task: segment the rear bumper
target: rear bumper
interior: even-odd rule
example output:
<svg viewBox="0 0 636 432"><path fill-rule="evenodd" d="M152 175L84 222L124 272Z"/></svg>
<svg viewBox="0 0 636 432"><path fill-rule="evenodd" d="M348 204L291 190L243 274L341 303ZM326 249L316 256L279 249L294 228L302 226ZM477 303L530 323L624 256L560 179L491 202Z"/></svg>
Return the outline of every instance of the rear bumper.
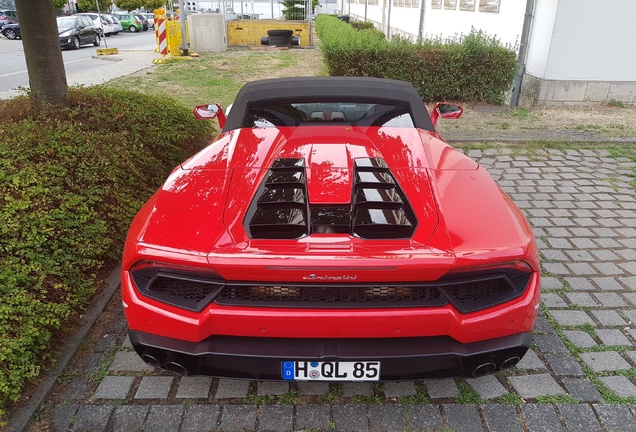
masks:
<svg viewBox="0 0 636 432"><path fill-rule="evenodd" d="M138 331L130 331L130 338L135 351L149 364L183 374L265 380L281 380L282 361L381 361L381 381L393 381L462 376L480 376L513 366L523 357L532 341L532 331L498 338L463 344L447 336L408 338L365 339L317 339L214 336L198 343L164 337Z"/></svg>

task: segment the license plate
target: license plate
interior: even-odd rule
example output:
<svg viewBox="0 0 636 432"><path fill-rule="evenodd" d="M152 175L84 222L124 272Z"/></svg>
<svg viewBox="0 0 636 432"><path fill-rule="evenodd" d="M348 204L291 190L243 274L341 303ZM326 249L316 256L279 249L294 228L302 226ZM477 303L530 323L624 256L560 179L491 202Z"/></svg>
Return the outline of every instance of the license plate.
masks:
<svg viewBox="0 0 636 432"><path fill-rule="evenodd" d="M332 362L324 361L319 362L297 361L282 361L282 379L287 380L312 381L379 381L380 373L380 361L343 362L339 361Z"/></svg>

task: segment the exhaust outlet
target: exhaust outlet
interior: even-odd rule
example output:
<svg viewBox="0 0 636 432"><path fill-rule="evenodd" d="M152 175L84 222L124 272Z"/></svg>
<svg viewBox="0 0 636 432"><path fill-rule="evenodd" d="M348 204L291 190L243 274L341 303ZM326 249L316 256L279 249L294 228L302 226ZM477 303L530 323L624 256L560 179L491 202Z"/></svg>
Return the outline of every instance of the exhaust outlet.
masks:
<svg viewBox="0 0 636 432"><path fill-rule="evenodd" d="M182 376L186 376L188 375L188 371L186 367L179 363L175 361L167 361L165 365L166 369L171 371Z"/></svg>
<svg viewBox="0 0 636 432"><path fill-rule="evenodd" d="M518 356L513 356L508 358L502 363L500 367L501 369L505 369L510 368L514 366L520 361L520 357Z"/></svg>
<svg viewBox="0 0 636 432"><path fill-rule="evenodd" d="M161 362L154 356L150 354L144 353L141 357L142 360L147 364L155 368L161 368Z"/></svg>
<svg viewBox="0 0 636 432"><path fill-rule="evenodd" d="M495 371L497 367L495 363L491 362L487 362L479 365L472 370L472 373L473 377L479 377L487 375Z"/></svg>

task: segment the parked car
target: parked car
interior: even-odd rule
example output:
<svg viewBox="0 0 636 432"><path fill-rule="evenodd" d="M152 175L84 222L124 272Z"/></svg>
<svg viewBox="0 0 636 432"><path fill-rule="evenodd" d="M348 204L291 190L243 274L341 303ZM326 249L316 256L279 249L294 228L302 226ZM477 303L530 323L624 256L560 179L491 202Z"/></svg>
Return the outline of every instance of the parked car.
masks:
<svg viewBox="0 0 636 432"><path fill-rule="evenodd" d="M9 10L3 9L1 10L0 11L0 29L1 29L6 25L16 23L18 22L18 16L16 11L13 10Z"/></svg>
<svg viewBox="0 0 636 432"><path fill-rule="evenodd" d="M18 22L13 24L8 24L3 26L1 32L7 39L14 40L20 38L21 38L20 29Z"/></svg>
<svg viewBox="0 0 636 432"><path fill-rule="evenodd" d="M539 305L540 265L536 241L526 218L483 167L446 143L435 129L439 118L456 119L462 115L462 106L437 102L430 113L412 84L394 80L348 77L303 77L266 80L248 83L240 90L229 113L214 103L194 108L197 119L218 119L221 130L205 149L178 166L134 218L124 247L121 288L123 305L133 347L147 364L181 373L268 380L329 381L391 381L456 376L477 377L515 366L529 348Z"/></svg>
<svg viewBox="0 0 636 432"><path fill-rule="evenodd" d="M81 16L85 16L89 18L93 21L94 26L100 31L100 36L105 37L103 36L108 35L112 32L108 27L109 23L104 19L100 17L97 13L78 13L74 15Z"/></svg>
<svg viewBox="0 0 636 432"><path fill-rule="evenodd" d="M101 42L100 30L88 16L75 15L71 16L65 16L57 17L57 23L61 48L69 48L78 49L83 45L92 43L95 46L99 46Z"/></svg>
<svg viewBox="0 0 636 432"><path fill-rule="evenodd" d="M149 28L149 24L147 19L144 14L139 13L134 15L141 21L143 27L142 31L147 31Z"/></svg>
<svg viewBox="0 0 636 432"><path fill-rule="evenodd" d="M112 15L106 14L102 14L101 16L104 20L108 22L108 32L110 33L106 33L106 36L110 35L109 34L113 35L117 35L120 31L124 31L119 21Z"/></svg>
<svg viewBox="0 0 636 432"><path fill-rule="evenodd" d="M154 26L155 14L151 13L145 13L141 15L144 15L147 20L149 28L153 28L154 30Z"/></svg>
<svg viewBox="0 0 636 432"><path fill-rule="evenodd" d="M133 14L115 14L114 16L119 20L123 29L124 30L132 32L138 32L143 30L143 26L141 21Z"/></svg>

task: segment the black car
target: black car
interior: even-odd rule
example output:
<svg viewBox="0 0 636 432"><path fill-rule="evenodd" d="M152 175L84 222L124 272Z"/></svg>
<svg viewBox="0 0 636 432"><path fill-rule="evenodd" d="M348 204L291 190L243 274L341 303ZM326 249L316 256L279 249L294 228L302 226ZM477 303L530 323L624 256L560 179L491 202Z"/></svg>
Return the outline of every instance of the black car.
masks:
<svg viewBox="0 0 636 432"><path fill-rule="evenodd" d="M63 16L57 18L57 23L61 48L68 48L79 49L81 45L92 43L95 47L101 45L100 29L95 25L91 19L85 16Z"/></svg>
<svg viewBox="0 0 636 432"><path fill-rule="evenodd" d="M147 31L149 28L149 24L148 20L145 15L138 13L140 14L134 14L135 17L138 18L142 25L143 29L142 31Z"/></svg>
<svg viewBox="0 0 636 432"><path fill-rule="evenodd" d="M8 24L3 26L5 27L2 27L2 33L7 39L14 40L20 38L21 38L20 29L19 24L15 23L16 24Z"/></svg>

